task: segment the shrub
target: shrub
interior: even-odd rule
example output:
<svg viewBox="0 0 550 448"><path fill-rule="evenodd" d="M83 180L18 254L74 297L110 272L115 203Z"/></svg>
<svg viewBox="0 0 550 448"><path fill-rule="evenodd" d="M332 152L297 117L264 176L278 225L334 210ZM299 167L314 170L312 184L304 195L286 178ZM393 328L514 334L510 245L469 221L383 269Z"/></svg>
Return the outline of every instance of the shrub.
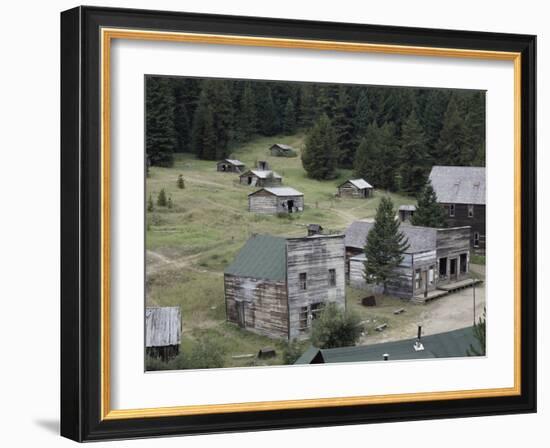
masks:
<svg viewBox="0 0 550 448"><path fill-rule="evenodd" d="M342 310L334 303L330 303L325 306L318 319L314 321L313 326L311 339L314 346L321 348L331 348L351 346L355 345L361 336L363 329L359 315L355 313Z"/></svg>
<svg viewBox="0 0 550 448"><path fill-rule="evenodd" d="M185 187L185 182L183 177L182 174L179 174L177 180L177 187L180 189L184 189Z"/></svg>
<svg viewBox="0 0 550 448"><path fill-rule="evenodd" d="M149 212L153 212L154 210L154 205L151 194L150 194L148 198L147 205L147 211Z"/></svg>
<svg viewBox="0 0 550 448"><path fill-rule="evenodd" d="M173 208L173 204L171 196L169 198L168 196L167 206L170 210L171 209Z"/></svg>
<svg viewBox="0 0 550 448"><path fill-rule="evenodd" d="M301 344L296 340L287 343L283 350L283 364L288 365L294 364L297 359L302 355L303 350Z"/></svg>
<svg viewBox="0 0 550 448"><path fill-rule="evenodd" d="M168 202L167 203L167 198L166 193L164 188L160 190L160 191L157 198L157 205L160 207L166 207Z"/></svg>

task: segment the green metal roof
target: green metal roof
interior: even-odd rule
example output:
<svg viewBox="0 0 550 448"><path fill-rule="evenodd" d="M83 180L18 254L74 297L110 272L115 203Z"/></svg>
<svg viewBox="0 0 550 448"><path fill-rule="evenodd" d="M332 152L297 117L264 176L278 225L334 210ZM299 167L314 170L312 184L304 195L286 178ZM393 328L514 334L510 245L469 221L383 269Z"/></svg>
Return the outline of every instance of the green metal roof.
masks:
<svg viewBox="0 0 550 448"><path fill-rule="evenodd" d="M296 364L325 363L359 362L372 361L382 361L384 353L389 355L389 361L396 360L429 359L440 358L463 357L467 356L467 351L471 344L479 350L479 344L473 333L473 327L461 329L422 337L421 341L424 347L423 351L415 351L413 348L416 338L392 342L369 345L328 349L317 349L317 353L309 348L296 362Z"/></svg>
<svg viewBox="0 0 550 448"><path fill-rule="evenodd" d="M268 235L256 235L251 237L237 255L232 263L224 271L226 274L279 281L284 281L286 278L286 240L285 238Z"/></svg>

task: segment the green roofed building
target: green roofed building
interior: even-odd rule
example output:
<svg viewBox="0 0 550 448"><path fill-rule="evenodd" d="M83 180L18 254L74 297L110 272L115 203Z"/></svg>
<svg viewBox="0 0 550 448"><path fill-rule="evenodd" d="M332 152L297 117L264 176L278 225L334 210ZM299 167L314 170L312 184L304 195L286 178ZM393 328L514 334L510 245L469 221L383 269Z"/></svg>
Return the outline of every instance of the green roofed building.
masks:
<svg viewBox="0 0 550 448"><path fill-rule="evenodd" d="M311 346L294 364L309 364L355 362L409 360L443 358L463 357L467 356L472 347L480 353L479 341L474 337L473 326L462 329L417 338L377 344L329 349L321 349Z"/></svg>
<svg viewBox="0 0 550 448"><path fill-rule="evenodd" d="M343 235L316 235L305 237L289 238L266 235L255 235L250 238L224 272L224 284L227 320L251 331L274 338L294 339L307 337L313 321L327 302L334 302L345 307L345 279L344 268L345 252Z"/></svg>

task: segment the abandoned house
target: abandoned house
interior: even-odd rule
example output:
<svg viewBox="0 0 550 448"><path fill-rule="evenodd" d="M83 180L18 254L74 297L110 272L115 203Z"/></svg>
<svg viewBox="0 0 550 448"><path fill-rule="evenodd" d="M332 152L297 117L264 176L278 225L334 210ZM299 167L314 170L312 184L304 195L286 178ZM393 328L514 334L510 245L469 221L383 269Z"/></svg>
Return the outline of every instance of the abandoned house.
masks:
<svg viewBox="0 0 550 448"><path fill-rule="evenodd" d="M270 147L270 152L271 156L282 157L293 157L297 155L296 151L291 146L279 143L275 144Z"/></svg>
<svg viewBox="0 0 550 448"><path fill-rule="evenodd" d="M471 226L470 244L474 250L484 252L486 243L485 222L486 192L485 175L485 167L445 166L433 166L429 178L437 196L438 202L445 208L447 225L450 227Z"/></svg>
<svg viewBox="0 0 550 448"><path fill-rule="evenodd" d="M374 188L368 182L363 179L350 179L338 186L338 197L362 198L372 197L374 192Z"/></svg>
<svg viewBox="0 0 550 448"><path fill-rule="evenodd" d="M290 187L265 187L248 195L249 207L249 212L271 214L276 214L280 213L287 214L302 212L304 208L304 194Z"/></svg>
<svg viewBox="0 0 550 448"><path fill-rule="evenodd" d="M308 237L289 238L267 235L255 235L250 238L224 272L224 284L227 320L249 330L269 337L290 339L307 337L313 323L327 302L333 302L345 308L344 249L344 235L319 235Z"/></svg>
<svg viewBox="0 0 550 448"><path fill-rule="evenodd" d="M180 307L146 307L145 314L145 330L146 354L151 357L158 358L166 361L178 355L181 339L181 334L182 328Z"/></svg>
<svg viewBox="0 0 550 448"><path fill-rule="evenodd" d="M263 187L277 186L282 184L282 176L275 172L270 170L249 170L239 176L240 184L252 186Z"/></svg>
<svg viewBox="0 0 550 448"><path fill-rule="evenodd" d="M242 173L245 171L245 165L238 160L232 159L225 159L217 163L217 172Z"/></svg>
<svg viewBox="0 0 550 448"><path fill-rule="evenodd" d="M409 247L403 255L403 261L396 269L396 275L388 284L388 293L401 298L413 298L417 301L421 302L445 295L455 290L470 286L477 281L471 279L469 273L470 251L469 243L470 227L443 228L439 229L401 224L400 229L408 240ZM345 235L346 257L346 278L351 286L358 288L366 288L367 284L364 275L364 264L366 260L364 249L368 235L375 223L370 222L356 221L347 228Z"/></svg>
<svg viewBox="0 0 550 448"><path fill-rule="evenodd" d="M413 216L416 210L416 206L414 205L401 205L398 210L398 218L400 222L406 222L410 223Z"/></svg>

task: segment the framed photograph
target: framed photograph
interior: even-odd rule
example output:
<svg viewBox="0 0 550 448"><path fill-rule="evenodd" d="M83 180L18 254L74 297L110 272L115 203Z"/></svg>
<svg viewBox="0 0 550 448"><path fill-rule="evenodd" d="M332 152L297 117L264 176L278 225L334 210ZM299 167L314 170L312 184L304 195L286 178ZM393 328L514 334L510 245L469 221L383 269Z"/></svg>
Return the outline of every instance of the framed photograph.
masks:
<svg viewBox="0 0 550 448"><path fill-rule="evenodd" d="M88 7L79 7L61 13L62 326L61 434L78 441L536 412L536 321L535 36Z"/></svg>

